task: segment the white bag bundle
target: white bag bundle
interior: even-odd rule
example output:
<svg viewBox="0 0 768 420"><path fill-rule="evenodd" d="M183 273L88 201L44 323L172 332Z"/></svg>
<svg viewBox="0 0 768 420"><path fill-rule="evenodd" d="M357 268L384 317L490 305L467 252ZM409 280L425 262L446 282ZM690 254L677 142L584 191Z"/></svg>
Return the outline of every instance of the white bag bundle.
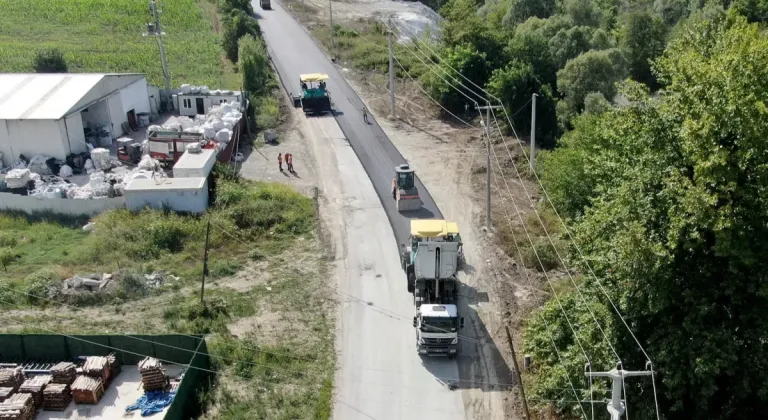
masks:
<svg viewBox="0 0 768 420"><path fill-rule="evenodd" d="M201 127L203 131L204 137L206 139L211 139L215 138L216 132L216 131L213 127L213 126L208 123L206 123Z"/></svg>
<svg viewBox="0 0 768 420"><path fill-rule="evenodd" d="M208 86L201 86L200 89L200 93L206 95L210 93L210 90Z"/></svg>
<svg viewBox="0 0 768 420"><path fill-rule="evenodd" d="M178 119L178 123L180 123L182 130L186 130L187 129L195 126L195 124L193 120L188 117L181 117Z"/></svg>
<svg viewBox="0 0 768 420"><path fill-rule="evenodd" d="M160 170L160 166L158 161L152 158L148 155L144 155L141 160L138 166L140 170L151 172Z"/></svg>
<svg viewBox="0 0 768 420"><path fill-rule="evenodd" d="M5 180L8 188L21 188L26 186L31 179L31 171L28 169L13 169L6 174Z"/></svg>
<svg viewBox="0 0 768 420"><path fill-rule="evenodd" d="M95 148L91 153L91 159L93 163L94 168L98 171L103 171L107 170L111 168L111 163L110 154L109 150L102 148Z"/></svg>
<svg viewBox="0 0 768 420"><path fill-rule="evenodd" d="M223 129L224 127L224 123L223 121L219 119L216 119L212 121L211 124L214 130L217 132Z"/></svg>
<svg viewBox="0 0 768 420"><path fill-rule="evenodd" d="M191 92L191 85L189 84L182 84L181 87L181 92L184 94L190 94Z"/></svg>
<svg viewBox="0 0 768 420"><path fill-rule="evenodd" d="M220 110L224 115L231 113L233 111L232 106L227 103L225 103L221 105Z"/></svg>
<svg viewBox="0 0 768 420"><path fill-rule="evenodd" d="M225 143L229 142L232 134L232 131L227 129L222 129L216 133L216 139L218 142Z"/></svg>
<svg viewBox="0 0 768 420"><path fill-rule="evenodd" d="M60 169L59 176L63 178L67 178L73 176L73 171L71 167L67 165L63 165Z"/></svg>
<svg viewBox="0 0 768 420"><path fill-rule="evenodd" d="M40 155L38 155L31 158L27 168L32 172L42 175L53 175L50 169L46 163L47 157Z"/></svg>

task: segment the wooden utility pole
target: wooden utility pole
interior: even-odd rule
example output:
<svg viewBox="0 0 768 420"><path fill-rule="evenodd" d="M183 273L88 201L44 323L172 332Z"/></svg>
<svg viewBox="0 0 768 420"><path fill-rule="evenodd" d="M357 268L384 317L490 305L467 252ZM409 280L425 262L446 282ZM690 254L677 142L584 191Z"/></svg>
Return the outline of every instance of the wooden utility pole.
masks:
<svg viewBox="0 0 768 420"><path fill-rule="evenodd" d="M491 125L490 121L491 115L491 110L502 108L502 106L491 106L490 103L485 106L476 106L477 111L486 110L486 122L481 121L486 134L487 169L487 191L486 209L487 227L490 231L492 227L491 212L491 180L492 176L491 155L492 151L491 148L490 133Z"/></svg>
<svg viewBox="0 0 768 420"><path fill-rule="evenodd" d="M391 114L393 118L396 116L395 91L394 63L393 46L393 39L392 22L390 17L388 28L389 28L388 35L389 66L389 74L390 94L391 110Z"/></svg>
<svg viewBox="0 0 768 420"><path fill-rule="evenodd" d="M204 291L206 275L208 274L208 264L209 242L210 230L211 224L210 219L207 224L205 245L204 258L202 277L201 288L201 304L204 305Z"/></svg>
<svg viewBox="0 0 768 420"><path fill-rule="evenodd" d="M508 326L505 326L506 333L512 355L513 363L517 381L520 389L526 420L530 420L530 415L528 407L523 384L518 363L516 358L516 354L514 348L512 337Z"/></svg>

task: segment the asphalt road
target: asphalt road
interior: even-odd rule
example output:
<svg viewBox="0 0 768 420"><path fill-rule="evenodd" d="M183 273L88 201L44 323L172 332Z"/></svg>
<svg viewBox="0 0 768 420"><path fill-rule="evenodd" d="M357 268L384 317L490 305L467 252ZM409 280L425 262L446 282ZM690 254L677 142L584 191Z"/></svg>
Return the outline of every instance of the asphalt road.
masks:
<svg viewBox="0 0 768 420"><path fill-rule="evenodd" d="M398 244L407 242L410 218L442 218L442 214L424 186L418 178L419 168L415 168L417 176L416 183L423 203L422 210L404 213L399 213L391 196L391 182L395 175L395 167L407 162L387 137L375 120L369 115L370 124L364 123L362 113L363 103L337 69L299 23L295 21L279 3L272 0L272 10L262 10L257 2L252 2L271 55L287 92L292 93L299 91L299 75L309 73L324 73L329 75L328 87L334 106L334 115L343 133L348 140L368 175L380 199L391 224Z"/></svg>
<svg viewBox="0 0 768 420"><path fill-rule="evenodd" d="M335 256L339 285L339 312L336 329L338 356L334 395L334 418L338 420L374 419L381 420L460 420L466 418L461 391L451 391L445 383L459 379L456 362L443 358L421 358L416 354L415 333L410 321L413 311L412 297L406 292L397 249L393 246L394 236L378 197L362 166L332 116L308 119L307 131L315 159L315 170L322 199L324 224L336 243Z"/></svg>

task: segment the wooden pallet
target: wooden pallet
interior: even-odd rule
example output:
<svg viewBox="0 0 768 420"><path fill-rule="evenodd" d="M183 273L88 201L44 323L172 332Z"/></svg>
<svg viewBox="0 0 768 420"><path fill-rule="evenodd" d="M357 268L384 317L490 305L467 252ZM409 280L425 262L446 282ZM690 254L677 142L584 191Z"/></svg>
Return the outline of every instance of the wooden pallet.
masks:
<svg viewBox="0 0 768 420"><path fill-rule="evenodd" d="M72 399L69 385L65 384L49 384L45 389L43 393L43 409L47 411L64 411L68 406Z"/></svg>
<svg viewBox="0 0 768 420"><path fill-rule="evenodd" d="M18 391L20 393L30 394L33 398L35 407L39 407L42 406L43 400L43 392L45 388L52 380L52 375L38 375L26 380L20 387Z"/></svg>
<svg viewBox="0 0 768 420"><path fill-rule="evenodd" d="M96 378L84 375L79 375L74 382L71 387L73 398L76 404L97 404L104 393L104 385L101 378Z"/></svg>

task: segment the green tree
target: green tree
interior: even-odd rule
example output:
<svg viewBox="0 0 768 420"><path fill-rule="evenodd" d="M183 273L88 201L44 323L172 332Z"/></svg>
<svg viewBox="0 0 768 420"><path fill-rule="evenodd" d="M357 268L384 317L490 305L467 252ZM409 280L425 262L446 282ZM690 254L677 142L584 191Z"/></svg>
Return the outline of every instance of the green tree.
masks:
<svg viewBox="0 0 768 420"><path fill-rule="evenodd" d="M439 10L444 19L441 31L441 40L446 47L468 46L497 60L501 60L499 52L503 46L477 12L477 3L473 0L450 0Z"/></svg>
<svg viewBox="0 0 768 420"><path fill-rule="evenodd" d="M33 66L36 73L68 73L68 67L65 59L61 51L55 48L38 51L35 56Z"/></svg>
<svg viewBox="0 0 768 420"><path fill-rule="evenodd" d="M569 107L576 112L580 112L583 108L586 95L591 92L600 92L604 97L613 99L616 93L616 83L620 81L626 77L626 62L622 52L617 49L598 51L592 50L582 54L574 59L569 61L563 69L558 72L558 90L563 96Z"/></svg>
<svg viewBox="0 0 768 420"><path fill-rule="evenodd" d="M556 86L556 71L547 41L541 34L534 32L523 32L514 36L510 41L505 49L505 55L531 65L536 78L543 84L549 85L553 87Z"/></svg>
<svg viewBox="0 0 768 420"><path fill-rule="evenodd" d="M255 97L262 96L269 92L272 87L272 75L270 71L269 59L264 42L261 38L256 38L248 33L239 40L239 55L238 67L243 76L244 89L251 95Z"/></svg>
<svg viewBox="0 0 768 420"><path fill-rule="evenodd" d="M240 9L233 9L223 20L224 32L222 38L222 45L228 58L233 62L238 62L238 41L245 35L249 34L255 37L261 37L261 32L258 22L253 18Z"/></svg>
<svg viewBox="0 0 768 420"><path fill-rule="evenodd" d="M223 15L228 15L234 10L240 10L244 12L249 15L253 15L254 11L250 0L219 0L219 8Z"/></svg>
<svg viewBox="0 0 768 420"><path fill-rule="evenodd" d="M658 87L657 81L651 70L651 62L657 58L664 50L666 42L666 27L661 19L646 12L637 12L626 15L624 25L621 32L621 47L625 52L629 62L629 71L632 79L645 84L654 89Z"/></svg>
<svg viewBox="0 0 768 420"><path fill-rule="evenodd" d="M557 69L563 68L568 60L572 59L589 50L591 46L591 40L595 29L587 26L575 26L568 29L561 29L550 39L548 43L553 62Z"/></svg>
<svg viewBox="0 0 768 420"><path fill-rule="evenodd" d="M450 111L456 113L464 113L465 106L474 106L474 101L481 101L478 97L469 91L477 89L462 78L457 75L452 68L462 74L478 86L485 85L491 72L491 68L484 53L478 51L468 46L447 47L443 52L440 67L433 72L427 72L422 76L422 80L428 92ZM459 86L460 82L466 89Z"/></svg>
<svg viewBox="0 0 768 420"><path fill-rule="evenodd" d="M593 0L564 0L564 7L567 14L573 21L574 25L585 26L599 27L604 19L603 12L598 7Z"/></svg>
<svg viewBox="0 0 768 420"><path fill-rule="evenodd" d="M695 21L672 42L655 66L665 94L652 98L645 86L630 81L622 88L629 104L600 114L585 114L574 120L575 129L562 140L562 146L546 157L542 177L553 200L568 209L575 241L596 275L654 361L660 413L668 418L725 420L768 417L768 379L758 367L768 365L765 338L768 334L768 206L768 124L764 124L768 115L768 35L742 17L731 16L727 19ZM612 310L597 315L610 329L616 347L626 366L642 367L645 359ZM565 366L575 378L581 369L570 366L578 356L569 326L550 317L554 335L567 359ZM526 350L545 359L545 371L557 368L543 347L542 322L534 318L526 332ZM654 400L633 392L633 418L655 418ZM587 296L601 295L591 275L579 286ZM541 379L533 395L546 395L554 390L555 384ZM584 308L567 308L575 320L585 315ZM573 413L573 407L560 403L559 408ZM588 272L581 259L576 259L582 272ZM601 353L588 344L587 353Z"/></svg>
<svg viewBox="0 0 768 420"><path fill-rule="evenodd" d="M515 129L520 134L527 135L530 131L530 112L516 112L527 106L533 93L537 93L537 142L543 147L553 146L557 128L555 109L555 102L548 86L541 83L536 77L531 65L513 59L505 68L494 70L486 88L494 96L501 99L503 103L512 113L511 119Z"/></svg>
<svg viewBox="0 0 768 420"><path fill-rule="evenodd" d="M593 92L586 95L584 103L584 113L595 114L601 114L607 111L611 108L611 103L605 99L605 98L601 93L597 92Z"/></svg>
<svg viewBox="0 0 768 420"><path fill-rule="evenodd" d="M16 260L17 256L16 252L14 252L12 248L8 247L0 248L0 265L7 273L8 266Z"/></svg>
<svg viewBox="0 0 768 420"><path fill-rule="evenodd" d="M556 10L556 4L554 0L513 0L506 14L503 19L503 23L508 26L513 26L523 22L532 17L543 18L547 18L554 14Z"/></svg>
<svg viewBox="0 0 768 420"><path fill-rule="evenodd" d="M745 16L752 22L768 22L768 1L764 0L736 0L731 3L732 8L739 13Z"/></svg>
<svg viewBox="0 0 768 420"><path fill-rule="evenodd" d="M686 0L656 0L654 3L654 9L661 17L665 24L671 27L676 24L679 20L688 16L690 10L689 7L690 1Z"/></svg>

